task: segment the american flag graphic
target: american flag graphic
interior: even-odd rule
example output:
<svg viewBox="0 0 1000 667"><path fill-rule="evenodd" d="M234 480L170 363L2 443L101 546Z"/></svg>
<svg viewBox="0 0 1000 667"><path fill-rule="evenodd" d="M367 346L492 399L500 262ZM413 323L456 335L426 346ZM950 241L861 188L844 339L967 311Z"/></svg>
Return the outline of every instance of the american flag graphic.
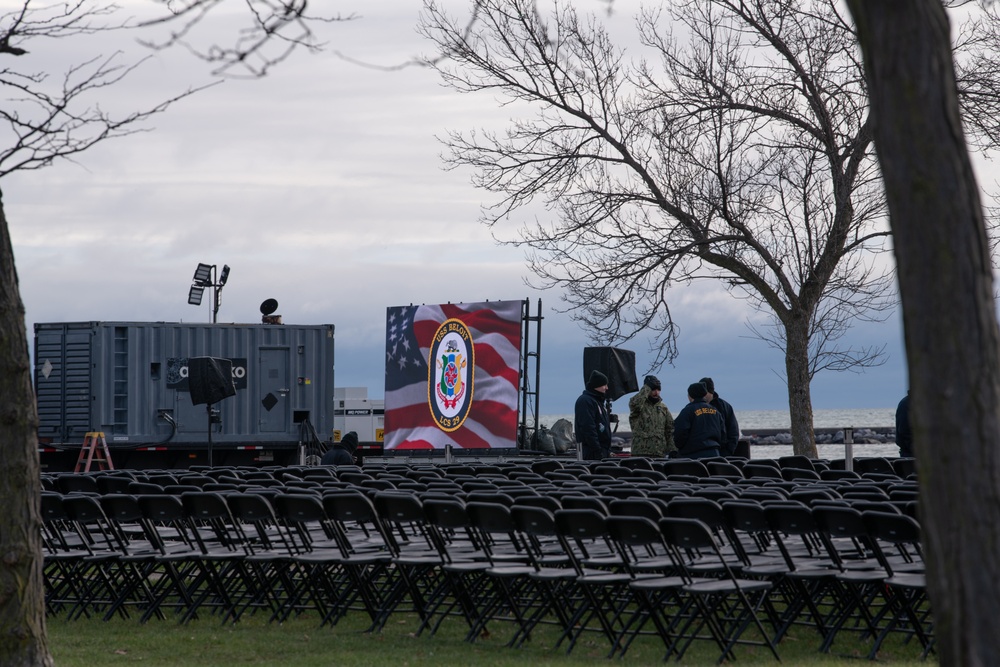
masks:
<svg viewBox="0 0 1000 667"><path fill-rule="evenodd" d="M500 301L496 302L392 307L387 309L384 449L443 449L448 445L462 449L516 448L516 442L522 301ZM440 325L448 319L459 319L472 335L475 365L471 372L473 399L468 416L458 429L447 432L438 427L431 412L429 392L434 381L428 365L433 339Z"/></svg>

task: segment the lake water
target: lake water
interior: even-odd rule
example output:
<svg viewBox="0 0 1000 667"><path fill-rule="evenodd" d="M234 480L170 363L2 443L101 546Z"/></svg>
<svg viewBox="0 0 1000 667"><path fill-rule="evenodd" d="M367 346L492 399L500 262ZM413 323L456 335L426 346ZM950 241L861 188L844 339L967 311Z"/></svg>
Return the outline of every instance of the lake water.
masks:
<svg viewBox="0 0 1000 667"><path fill-rule="evenodd" d="M865 428L894 428L895 418L895 408L863 408L861 409L822 409L814 411L814 428L835 428L852 427L856 429ZM741 428L746 430L765 429L789 429L791 420L788 410L756 410L744 411L736 410L736 416ZM571 413L570 414L540 415L540 422L546 426L550 426L560 419L566 419L572 422L574 417ZM620 411L621 430L628 430L628 415Z"/></svg>
<svg viewBox="0 0 1000 667"><path fill-rule="evenodd" d="M851 427L857 430L867 428L878 429L893 428L895 423L895 408L823 409L814 410L814 428L838 428ZM744 411L736 410L736 416L742 430L773 429L790 429L790 416L788 410L756 410ZM898 456L898 448L895 444L853 444L853 456L860 457ZM750 455L754 458L774 458L793 454L791 445L760 445L753 448ZM845 457L845 447L842 443L817 446L819 458L834 459ZM549 427L561 418L573 421L573 414L540 415L540 423ZM627 413L618 412L621 421L620 430L629 430Z"/></svg>

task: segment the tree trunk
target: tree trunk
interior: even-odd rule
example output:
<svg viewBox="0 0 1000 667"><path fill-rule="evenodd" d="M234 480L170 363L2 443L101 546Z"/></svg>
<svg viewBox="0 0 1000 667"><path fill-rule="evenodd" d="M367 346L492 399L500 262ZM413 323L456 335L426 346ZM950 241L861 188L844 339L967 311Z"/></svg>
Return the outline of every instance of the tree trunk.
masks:
<svg viewBox="0 0 1000 667"><path fill-rule="evenodd" d="M791 424L791 432L794 454L817 458L810 385L808 319L797 319L785 324L786 336L785 365Z"/></svg>
<svg viewBox="0 0 1000 667"><path fill-rule="evenodd" d="M969 667L995 664L1000 651L1000 491L1000 339L997 323L988 243L977 187L962 130L947 19L940 0L849 0L857 23L870 83L875 142L886 187L897 262L911 390L911 420L920 478L920 512L940 665Z"/></svg>
<svg viewBox="0 0 1000 667"><path fill-rule="evenodd" d="M0 468L0 558L0 665L7 667L36 667L54 664L47 646L42 565L40 502L40 472L37 449L37 417L31 380L24 311L20 298L12 248L5 216L0 201L0 448L3 464Z"/></svg>

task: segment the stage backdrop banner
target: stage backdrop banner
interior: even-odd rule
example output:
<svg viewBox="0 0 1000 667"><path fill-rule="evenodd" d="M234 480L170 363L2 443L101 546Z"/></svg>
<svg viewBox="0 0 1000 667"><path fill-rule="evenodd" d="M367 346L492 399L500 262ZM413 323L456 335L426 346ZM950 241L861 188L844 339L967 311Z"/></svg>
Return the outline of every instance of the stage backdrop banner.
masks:
<svg viewBox="0 0 1000 667"><path fill-rule="evenodd" d="M522 300L493 302L392 307L387 308L384 450L412 450L443 449L450 444L453 448L470 449L516 448L519 361L520 357Z"/></svg>

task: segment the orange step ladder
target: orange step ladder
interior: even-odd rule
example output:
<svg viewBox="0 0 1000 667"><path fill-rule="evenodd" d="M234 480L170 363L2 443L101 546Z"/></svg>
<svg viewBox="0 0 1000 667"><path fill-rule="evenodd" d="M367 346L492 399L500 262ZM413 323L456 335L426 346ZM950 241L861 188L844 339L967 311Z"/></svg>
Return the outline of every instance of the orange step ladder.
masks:
<svg viewBox="0 0 1000 667"><path fill-rule="evenodd" d="M75 468L74 472L90 472L92 464L96 464L100 470L114 470L114 468L106 441L104 432L87 432L85 436Z"/></svg>

